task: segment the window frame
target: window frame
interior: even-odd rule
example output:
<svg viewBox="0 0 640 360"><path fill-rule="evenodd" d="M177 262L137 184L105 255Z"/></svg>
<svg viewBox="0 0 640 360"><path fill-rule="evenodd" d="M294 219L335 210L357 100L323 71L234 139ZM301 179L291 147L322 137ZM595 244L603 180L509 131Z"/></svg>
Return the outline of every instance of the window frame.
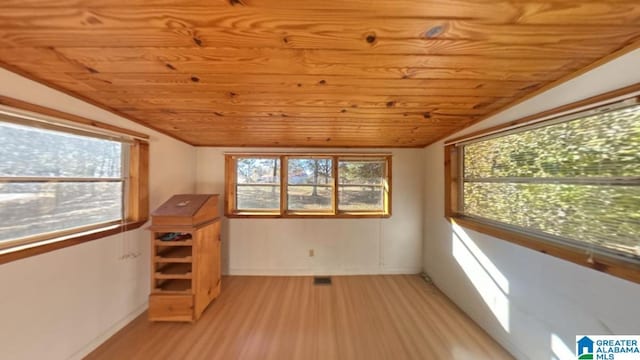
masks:
<svg viewBox="0 0 640 360"><path fill-rule="evenodd" d="M282 157L273 155L261 156L245 156L243 155L236 158L236 165L237 163L237 159L252 158L268 159L279 160L280 183L276 185L264 185L269 186L279 187L282 192L282 172L283 168L282 163ZM274 213L277 209L245 209L244 212L251 214L255 214L257 215L262 214L269 215ZM235 181L233 190L235 195L237 193L237 188L239 184ZM282 193L280 193L280 205L282 202ZM233 200L235 205L236 200L235 196ZM238 171L237 170L234 166L234 171ZM237 175L237 172L234 174Z"/></svg>
<svg viewBox="0 0 640 360"><path fill-rule="evenodd" d="M640 83L616 90L536 114L500 125L477 131L461 137L445 141L444 148L445 187L444 192L444 216L453 225L457 225L516 244L549 255L630 281L640 283L640 262L633 259L614 255L599 251L591 251L592 247L587 244L581 244L578 240L570 241L565 241L554 236L548 236L515 229L511 226L477 217L465 216L462 211L462 196L461 191L464 181L463 157L460 144L477 139L511 132L525 128L534 127L538 124L549 123L560 118L571 116L605 106L631 99L640 100Z"/></svg>
<svg viewBox="0 0 640 360"><path fill-rule="evenodd" d="M337 174L340 161L372 161L381 160L385 161L385 174L386 184L385 181L380 185L364 185L369 186L380 187L382 191L383 208L381 212L386 212L386 204L390 203L390 195L391 191L385 191L386 186L390 188L390 159L383 159L375 157L367 157L349 156L347 157L341 157L337 160L335 165L336 173L335 179L336 197L336 202L338 202L341 185L347 187L362 185L360 184L355 185L351 184L340 184L340 180ZM341 212L352 213L366 212L368 211L357 210L353 211L345 210L340 210L339 203L336 203L336 208L339 213ZM375 210L370 212L376 212Z"/></svg>
<svg viewBox="0 0 640 360"><path fill-rule="evenodd" d="M148 135L89 119L4 96L0 96L0 110L17 119L23 118L30 122L41 124L39 127L54 129L58 131L90 137L94 133L96 138L113 138L126 139L128 150L123 151L121 180L123 184L123 196L124 218L120 220L43 233L18 239L0 247L0 264L9 262L102 238L108 236L139 228L148 220L149 208L149 150Z"/></svg>
<svg viewBox="0 0 640 360"><path fill-rule="evenodd" d="M392 154L356 153L319 153L225 153L225 216L229 218L387 218L391 217L392 191ZM384 211L352 211L338 210L338 161L351 159L377 159L385 161L386 166L385 170L386 180L383 203ZM237 170L237 159L244 158L272 158L275 157L280 158L280 209L272 211L252 211L238 210L236 202ZM288 210L288 160L290 159L331 159L333 180L331 183L332 197L330 210Z"/></svg>
<svg viewBox="0 0 640 360"><path fill-rule="evenodd" d="M283 187L285 191L284 197L281 198L281 208L287 216L307 216L311 215L316 216L335 216L337 208L336 189L336 177L337 173L335 164L336 158L335 156L327 156L320 154L316 154L314 155L290 155L282 156L281 164L284 159L285 164L281 167L286 171L286 175L281 176L281 185L284 180L285 183ZM332 160L331 166L332 182L328 185L318 185L322 187L330 187L332 196L330 204L332 209L311 210L299 209L289 209L289 186L293 187L314 186L314 184L289 184L289 159L294 160L298 159L307 160Z"/></svg>

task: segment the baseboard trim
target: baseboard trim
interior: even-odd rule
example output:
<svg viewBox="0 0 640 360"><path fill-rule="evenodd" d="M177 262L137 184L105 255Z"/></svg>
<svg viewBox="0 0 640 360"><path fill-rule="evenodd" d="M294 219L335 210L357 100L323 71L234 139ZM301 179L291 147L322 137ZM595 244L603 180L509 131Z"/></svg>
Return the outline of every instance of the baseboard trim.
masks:
<svg viewBox="0 0 640 360"><path fill-rule="evenodd" d="M325 275L331 275L335 276L346 275L384 275L417 274L422 272L422 267L411 267L409 268L361 268L339 269L286 269L252 268L232 268L224 275L241 276L302 276Z"/></svg>
<svg viewBox="0 0 640 360"><path fill-rule="evenodd" d="M74 360L81 360L120 330L136 318L145 311L147 310L148 305L146 302L131 312L119 321L110 327L105 331L87 344L81 349L69 357L69 359Z"/></svg>

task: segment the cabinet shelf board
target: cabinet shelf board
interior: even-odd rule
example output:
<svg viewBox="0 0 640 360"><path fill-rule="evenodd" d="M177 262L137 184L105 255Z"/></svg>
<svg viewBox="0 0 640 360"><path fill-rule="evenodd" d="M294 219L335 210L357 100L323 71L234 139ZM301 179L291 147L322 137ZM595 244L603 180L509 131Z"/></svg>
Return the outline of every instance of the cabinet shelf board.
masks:
<svg viewBox="0 0 640 360"><path fill-rule="evenodd" d="M192 279L192 269L191 264L187 263L169 263L157 269L154 275L155 279Z"/></svg>
<svg viewBox="0 0 640 360"><path fill-rule="evenodd" d="M155 240L154 244L157 246L193 246L193 240L172 241L167 241Z"/></svg>
<svg viewBox="0 0 640 360"><path fill-rule="evenodd" d="M192 263L192 247L174 246L166 249L162 249L155 258L155 261L161 263Z"/></svg>

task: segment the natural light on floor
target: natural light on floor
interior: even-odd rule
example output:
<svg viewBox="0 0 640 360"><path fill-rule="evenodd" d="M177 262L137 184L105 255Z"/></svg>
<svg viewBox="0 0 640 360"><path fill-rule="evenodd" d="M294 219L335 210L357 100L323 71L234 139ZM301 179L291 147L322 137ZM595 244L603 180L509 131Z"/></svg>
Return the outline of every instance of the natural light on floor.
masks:
<svg viewBox="0 0 640 360"><path fill-rule="evenodd" d="M509 284L508 280L493 263L478 247L463 229L458 225L454 223L452 235L452 252L454 257L496 318L503 328L508 332L510 331L509 322Z"/></svg>
<svg viewBox="0 0 640 360"><path fill-rule="evenodd" d="M552 355L551 360L566 360L575 359L575 354L573 350L571 350L559 336L555 334L551 334L551 345Z"/></svg>

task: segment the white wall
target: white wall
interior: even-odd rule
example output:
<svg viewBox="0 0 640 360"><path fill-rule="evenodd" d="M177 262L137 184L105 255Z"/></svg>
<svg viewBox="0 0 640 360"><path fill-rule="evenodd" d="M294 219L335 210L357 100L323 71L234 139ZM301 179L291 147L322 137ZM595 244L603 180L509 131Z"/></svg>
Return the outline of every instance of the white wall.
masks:
<svg viewBox="0 0 640 360"><path fill-rule="evenodd" d="M575 334L640 334L640 284L633 283L524 248L496 238L465 229L458 230L458 237L466 240L467 248L454 236L452 227L444 218L444 191L443 141L427 147L425 163L428 174L425 189L425 230L424 267L439 288L477 322L519 359L574 359ZM454 136L495 125L640 82L640 50L636 50L577 78L503 112Z"/></svg>
<svg viewBox="0 0 640 360"><path fill-rule="evenodd" d="M424 164L422 149L395 149L391 150L365 149L357 152L392 152L392 172L393 178L392 191L392 217L387 219L227 219L223 225L223 271L228 274L289 275L328 274L366 274L417 273L422 270L422 235ZM257 152L292 151L292 149L241 149L197 148L197 192L224 194L224 152ZM355 151L342 149L321 149L328 152ZM308 257L309 249L314 249L315 257ZM306 149L294 149L299 152Z"/></svg>
<svg viewBox="0 0 640 360"><path fill-rule="evenodd" d="M149 289L149 234L144 228L5 264L0 265L0 359L57 359L80 358L102 342L146 308ZM145 133L150 135L150 209L158 206L172 194L193 192L195 181L195 148L24 78L0 69L0 94ZM136 258L120 259L126 253L140 253Z"/></svg>

